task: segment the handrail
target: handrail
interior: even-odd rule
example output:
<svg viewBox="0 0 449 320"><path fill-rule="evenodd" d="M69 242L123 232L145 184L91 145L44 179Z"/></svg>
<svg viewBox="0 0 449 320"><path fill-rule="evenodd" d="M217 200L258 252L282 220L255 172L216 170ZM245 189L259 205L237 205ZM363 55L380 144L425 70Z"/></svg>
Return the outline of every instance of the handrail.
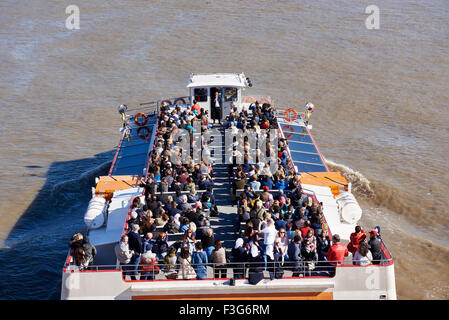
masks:
<svg viewBox="0 0 449 320"><path fill-rule="evenodd" d="M392 257L378 260L371 260L379 264L357 265L353 264L363 260L352 260L351 264L336 260L329 261L319 260L314 260L284 261L270 261L264 262L263 260L254 262L249 262L203 263L197 264L191 263L187 266L192 266L195 271L195 277L197 273L207 274L211 271L213 277L204 277L207 279L220 279L227 278L227 274L231 272L234 274L237 273L244 276L239 278L247 278L247 273L268 271L268 273L278 273L286 271L292 272L292 275L285 278L289 278L322 277L333 277L335 273L332 271L336 268L343 267L348 267L361 268L369 266L375 266L379 267L391 265ZM175 264L141 264L135 265L131 264L101 265L90 265L86 267L78 267L72 263L64 264L64 270L72 272L90 272L113 271L123 272L124 276L129 275L142 275L144 273L148 273L152 274L152 281L167 280L161 276L176 272L178 274L183 271L183 266L177 260ZM215 271L221 270L225 277L215 277ZM151 270L146 271L141 269L142 265ZM161 273L160 279L155 278L157 273ZM156 269L161 270L156 273ZM176 280L186 280L181 278Z"/></svg>

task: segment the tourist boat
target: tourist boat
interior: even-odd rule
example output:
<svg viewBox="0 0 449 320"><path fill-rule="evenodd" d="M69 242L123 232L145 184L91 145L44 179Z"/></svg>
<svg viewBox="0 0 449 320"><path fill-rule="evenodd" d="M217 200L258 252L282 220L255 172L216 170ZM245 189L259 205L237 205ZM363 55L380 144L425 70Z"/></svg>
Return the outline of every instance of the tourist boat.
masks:
<svg viewBox="0 0 449 320"><path fill-rule="evenodd" d="M147 280L125 278L114 253L114 247L125 232L131 210L130 206L134 198L139 197L144 201L144 188L139 185L148 175L150 154L157 138L159 114L162 106L170 108L191 106L194 99L209 115L217 91L221 102L223 122L234 106L240 111L248 108L256 102L269 103L277 109L278 136L287 139L290 163L295 171L301 173L301 184L304 192L323 205L324 216L331 234L339 234L343 242L348 240L363 213L351 191L351 184L339 173L330 171L311 133L310 115L314 107L309 103L303 113L296 108L278 107L269 96L263 97L247 94L252 86L251 80L243 73L221 73L217 74L190 74L187 83L188 95L143 103L133 109L123 105L118 109L123 121L123 130L108 175L98 177L92 189L92 198L84 218L91 243L96 247L97 253L93 262L88 268L77 268L70 251L62 269L61 299L240 299L374 299L396 299L395 277L393 258L382 241L383 255L382 263L363 266L353 265L350 254L342 264L336 267L334 277L323 276L318 273L292 277L286 272L282 279L264 279L256 285L249 284L247 279L232 280L232 267L224 278L214 278L213 272L209 272L207 278L202 280L161 279ZM239 222L235 224L236 229L224 226L222 222L237 221L236 208L230 198L231 193L238 194L242 190L232 190L227 170L214 166L216 187L223 189L219 196L223 198L219 210L221 218L210 217L212 227L217 233L226 229L221 235L229 238L230 249L238 235ZM180 237L169 234L169 241L176 241ZM156 194L162 198L174 192Z"/></svg>

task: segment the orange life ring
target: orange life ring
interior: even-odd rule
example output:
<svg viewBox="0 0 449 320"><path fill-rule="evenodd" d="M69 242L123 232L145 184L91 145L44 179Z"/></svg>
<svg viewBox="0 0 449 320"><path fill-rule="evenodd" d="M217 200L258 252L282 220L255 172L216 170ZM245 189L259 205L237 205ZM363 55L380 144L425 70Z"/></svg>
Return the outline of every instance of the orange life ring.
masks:
<svg viewBox="0 0 449 320"><path fill-rule="evenodd" d="M186 104L185 100L182 98L177 98L176 101L175 99L173 104L176 105L179 100L180 102L181 100L182 104Z"/></svg>
<svg viewBox="0 0 449 320"><path fill-rule="evenodd" d="M293 136L294 130L290 125L284 125L282 128L282 130L286 139L288 140ZM286 136L285 133L286 129L290 129L289 130L291 133L290 134Z"/></svg>
<svg viewBox="0 0 449 320"><path fill-rule="evenodd" d="M261 98L260 100L259 98L259 102L261 105L264 101L265 102L269 104L271 104L271 102L266 98Z"/></svg>
<svg viewBox="0 0 449 320"><path fill-rule="evenodd" d="M244 99L244 103L247 103L248 101L249 98L254 104L256 101L256 99L252 97L247 97Z"/></svg>
<svg viewBox="0 0 449 320"><path fill-rule="evenodd" d="M149 128L145 126L146 127L142 127L138 128L137 133L137 134L140 138L144 140L148 140L148 139L150 135L150 130ZM146 131L145 135L144 133L143 135L142 130Z"/></svg>
<svg viewBox="0 0 449 320"><path fill-rule="evenodd" d="M283 114L285 120L289 122L294 121L297 119L297 113L294 109L290 108L286 110L285 109L284 116ZM286 116L290 113L288 112L292 112L294 113L294 117L292 118Z"/></svg>
<svg viewBox="0 0 449 320"><path fill-rule="evenodd" d="M144 126L148 121L148 116L144 113L137 113L134 118L134 122L139 126ZM145 120L143 122L139 122L138 119L139 117L143 116Z"/></svg>

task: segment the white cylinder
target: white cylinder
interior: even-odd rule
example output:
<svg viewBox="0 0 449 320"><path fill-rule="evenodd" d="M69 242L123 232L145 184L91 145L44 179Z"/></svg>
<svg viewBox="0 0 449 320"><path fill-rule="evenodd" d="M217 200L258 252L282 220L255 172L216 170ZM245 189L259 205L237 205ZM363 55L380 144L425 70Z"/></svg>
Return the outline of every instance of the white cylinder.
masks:
<svg viewBox="0 0 449 320"><path fill-rule="evenodd" d="M100 196L96 196L98 197L93 197L89 203L87 210L85 214L84 219L86 226L91 229L97 229L101 227L104 223L105 219L104 213L106 206L106 200Z"/></svg>
<svg viewBox="0 0 449 320"><path fill-rule="evenodd" d="M342 220L350 224L354 224L358 222L362 215L362 210L359 205L353 194L348 192L344 192L339 195L336 198L339 208L340 215Z"/></svg>

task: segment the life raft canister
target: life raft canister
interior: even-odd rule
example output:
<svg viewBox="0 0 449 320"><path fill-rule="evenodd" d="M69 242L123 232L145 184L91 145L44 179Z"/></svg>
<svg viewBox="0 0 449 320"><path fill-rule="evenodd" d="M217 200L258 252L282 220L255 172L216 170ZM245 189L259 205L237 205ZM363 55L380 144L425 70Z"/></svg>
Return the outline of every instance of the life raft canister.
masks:
<svg viewBox="0 0 449 320"><path fill-rule="evenodd" d="M294 121L297 119L297 113L294 109L290 108L286 110L285 111L283 115L285 120L289 122ZM290 117L291 112L292 113L294 114L293 118Z"/></svg>
<svg viewBox="0 0 449 320"><path fill-rule="evenodd" d="M147 123L148 119L148 116L144 113L137 113L134 118L134 122L139 126L143 126ZM139 122L138 120L140 117L144 117L144 121L143 122Z"/></svg>
<svg viewBox="0 0 449 320"><path fill-rule="evenodd" d="M137 134L140 138L144 140L148 140L148 139L150 135L150 130L147 126L138 128L137 133Z"/></svg>

